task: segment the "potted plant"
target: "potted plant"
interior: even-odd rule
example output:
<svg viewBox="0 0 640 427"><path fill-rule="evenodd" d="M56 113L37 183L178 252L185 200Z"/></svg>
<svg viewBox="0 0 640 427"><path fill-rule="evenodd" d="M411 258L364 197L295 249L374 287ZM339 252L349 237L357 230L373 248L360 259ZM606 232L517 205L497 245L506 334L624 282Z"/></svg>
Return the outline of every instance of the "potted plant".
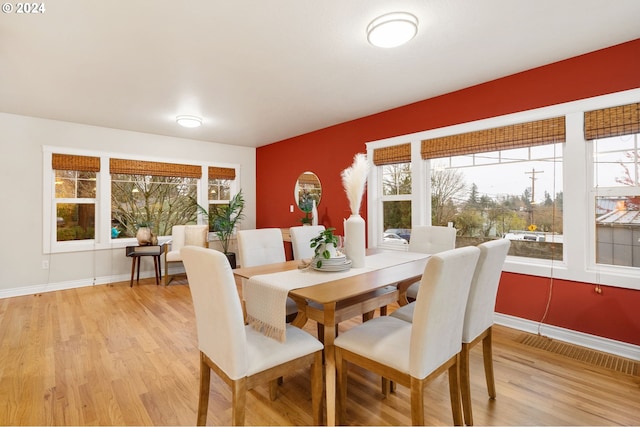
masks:
<svg viewBox="0 0 640 427"><path fill-rule="evenodd" d="M242 189L236 195L231 198L228 205L219 205L217 209L212 212L207 212L203 207L199 206L201 212L207 217L210 228L220 240L222 251L227 257L232 268L236 268L236 254L229 251L229 245L235 229L244 216L243 210L245 201L242 194Z"/></svg>
<svg viewBox="0 0 640 427"><path fill-rule="evenodd" d="M312 221L311 213L313 208L313 200L310 194L306 191L301 194L298 206L300 210L304 212L305 216L300 219L301 223L304 225L311 225Z"/></svg>
<svg viewBox="0 0 640 427"><path fill-rule="evenodd" d="M322 259L329 259L337 255L337 249L339 242L338 237L333 234L334 228L328 228L318 233L320 234L310 240L310 247L314 249L315 255L312 262L316 263L316 268L322 268Z"/></svg>

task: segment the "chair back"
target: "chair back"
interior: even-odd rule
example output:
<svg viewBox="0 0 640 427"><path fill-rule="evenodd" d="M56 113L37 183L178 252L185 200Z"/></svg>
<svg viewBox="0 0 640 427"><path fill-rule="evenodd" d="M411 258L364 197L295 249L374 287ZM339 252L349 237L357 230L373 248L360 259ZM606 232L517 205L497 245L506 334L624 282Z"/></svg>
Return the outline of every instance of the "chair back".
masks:
<svg viewBox="0 0 640 427"><path fill-rule="evenodd" d="M184 246L185 240L185 225L174 225L172 228L171 242L171 246L172 250L176 250L178 251Z"/></svg>
<svg viewBox="0 0 640 427"><path fill-rule="evenodd" d="M316 226L298 226L289 228L292 244L293 258L296 260L311 258L315 257L315 249L310 247L310 243L311 239L319 235L323 231L325 230L325 226L321 225Z"/></svg>
<svg viewBox="0 0 640 427"><path fill-rule="evenodd" d="M505 260L510 247L510 241L506 239L498 239L483 243L477 246L481 250L478 262L472 281L465 316L462 339L462 343L470 343L478 336L493 324L496 296L500 278Z"/></svg>
<svg viewBox="0 0 640 427"><path fill-rule="evenodd" d="M189 284L195 311L199 349L205 354L232 379L236 379L246 376L248 365L246 334L241 304L230 265L225 255L218 251L211 249L193 246L186 246L181 249L181 253Z"/></svg>
<svg viewBox="0 0 640 427"><path fill-rule="evenodd" d="M457 231L454 227L435 226L418 226L412 228L409 246L409 251L422 253L433 254L453 249L455 248L456 236Z"/></svg>
<svg viewBox="0 0 640 427"><path fill-rule="evenodd" d="M237 231L237 237L240 267L248 267L286 261L282 233L279 228L261 228L263 229L241 230Z"/></svg>
<svg viewBox="0 0 640 427"><path fill-rule="evenodd" d="M209 225L174 225L172 228L172 234L171 247L173 251L178 251L185 246L192 246L207 247Z"/></svg>
<svg viewBox="0 0 640 427"><path fill-rule="evenodd" d="M481 249L471 246L442 252L430 257L425 268L415 304L411 334L409 369L411 376L420 379L424 378L460 351L462 346L461 341L464 317L471 282Z"/></svg>

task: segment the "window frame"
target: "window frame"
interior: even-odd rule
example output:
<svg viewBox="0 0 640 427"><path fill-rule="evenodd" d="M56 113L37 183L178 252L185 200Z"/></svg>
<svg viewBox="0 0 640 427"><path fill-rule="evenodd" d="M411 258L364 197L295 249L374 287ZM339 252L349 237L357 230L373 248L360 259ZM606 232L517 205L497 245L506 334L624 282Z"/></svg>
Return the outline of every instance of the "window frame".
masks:
<svg viewBox="0 0 640 427"><path fill-rule="evenodd" d="M197 178L197 204L208 207L208 167L215 167L235 169L235 177L232 181L230 188L232 198L240 189L240 168L239 164L204 162L172 158L170 159L141 156L135 156L119 153L93 151L56 146L43 146L43 207L42 211L43 237L43 254L76 252L122 248L137 243L136 237L111 239L111 175L109 171L109 160L113 158L142 161L180 163L199 166L202 172L200 178ZM56 236L56 205L55 192L55 173L52 167L52 153L100 157L100 171L96 173L95 226L95 239L67 241L58 242ZM207 222L203 215L198 214L198 224L206 224ZM209 240L216 240L215 233L210 233ZM157 236L165 241L168 236Z"/></svg>
<svg viewBox="0 0 640 427"><path fill-rule="evenodd" d="M421 159L419 143L423 140L561 116L566 117L566 141L563 146L563 156L562 173L565 178L563 184L563 233L565 237L563 260L546 260L508 256L504 266L504 271L528 275L547 277L640 290L640 269L634 268L595 264L595 206L591 200L593 185L592 145L584 137L584 112L637 102L640 98L640 88L627 91L569 102L541 108L429 130L366 143L368 157L372 158L374 149L411 141L412 183L412 225L430 225L430 214L429 161ZM382 217L381 212L381 186L378 168L372 168L368 184L367 203L369 247L376 247L381 240ZM574 176L578 179L565 179Z"/></svg>

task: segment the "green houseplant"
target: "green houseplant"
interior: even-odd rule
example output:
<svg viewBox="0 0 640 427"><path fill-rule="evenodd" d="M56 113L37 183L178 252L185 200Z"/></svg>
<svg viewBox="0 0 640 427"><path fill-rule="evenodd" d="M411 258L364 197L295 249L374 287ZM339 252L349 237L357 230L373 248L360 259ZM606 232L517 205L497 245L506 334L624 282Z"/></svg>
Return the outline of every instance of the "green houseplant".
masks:
<svg viewBox="0 0 640 427"><path fill-rule="evenodd" d="M236 254L229 251L230 241L233 235L235 228L244 217L244 206L245 202L241 189L236 195L231 198L228 205L220 205L212 211L208 212L199 205L200 212L208 219L210 229L214 232L220 241L222 251L228 258L232 268L236 268Z"/></svg>
<svg viewBox="0 0 640 427"><path fill-rule="evenodd" d="M320 234L310 240L310 247L314 249L315 256L312 262L315 262L317 268L322 268L322 260L331 258L332 253L335 253L335 249L337 249L339 242L338 237L333 234L334 228L328 228L318 233Z"/></svg>

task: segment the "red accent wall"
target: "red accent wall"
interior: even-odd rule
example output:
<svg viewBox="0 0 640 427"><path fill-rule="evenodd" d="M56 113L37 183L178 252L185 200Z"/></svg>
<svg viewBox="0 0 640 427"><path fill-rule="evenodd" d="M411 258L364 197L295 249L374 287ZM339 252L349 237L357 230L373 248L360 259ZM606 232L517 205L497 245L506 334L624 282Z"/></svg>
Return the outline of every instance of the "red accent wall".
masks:
<svg viewBox="0 0 640 427"><path fill-rule="evenodd" d="M640 87L640 38L632 41L422 101L326 128L258 148L256 152L256 207L257 227L287 227L300 224L301 213L296 207L293 194L294 184L300 173L309 170L317 174L323 186L323 197L318 207L320 224L335 228L342 235L342 222L350 213L339 173L351 164L355 154L366 150L365 142L493 117ZM545 323L639 345L640 314L621 311L620 307L640 307L640 292L607 287L597 298L583 290L592 289L594 285L556 281L554 299ZM498 297L498 312L539 321L546 305L546 290L540 281L549 279L518 275L504 275ZM593 311L591 320L586 320L584 315L587 305ZM366 221L366 197L360 212ZM294 213L288 211L293 203ZM576 302L577 295L582 305Z"/></svg>
<svg viewBox="0 0 640 427"><path fill-rule="evenodd" d="M633 344L640 345L640 291L606 286L601 286L601 293L596 293L596 286L592 284L510 273L502 273L496 305L497 312L560 327ZM548 301L550 301L548 310L545 316Z"/></svg>

